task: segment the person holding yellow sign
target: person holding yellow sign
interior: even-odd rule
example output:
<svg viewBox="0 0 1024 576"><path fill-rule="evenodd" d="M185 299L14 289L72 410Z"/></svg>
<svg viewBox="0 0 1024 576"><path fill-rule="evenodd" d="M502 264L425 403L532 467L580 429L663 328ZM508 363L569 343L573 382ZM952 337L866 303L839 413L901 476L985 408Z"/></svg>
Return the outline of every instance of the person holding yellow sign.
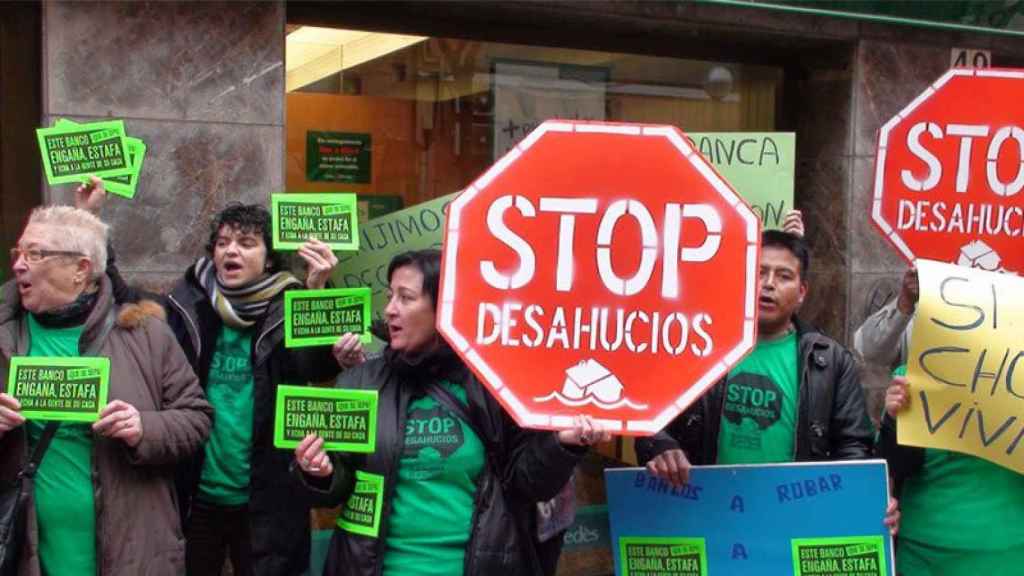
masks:
<svg viewBox="0 0 1024 576"><path fill-rule="evenodd" d="M912 386L905 376L906 368L899 366L886 392L885 409L877 448L880 455L886 458L894 485L894 492L901 502L902 519L896 561L899 576L1016 576L1024 571L1024 475L975 456L947 450L898 445L896 416L910 406Z"/></svg>

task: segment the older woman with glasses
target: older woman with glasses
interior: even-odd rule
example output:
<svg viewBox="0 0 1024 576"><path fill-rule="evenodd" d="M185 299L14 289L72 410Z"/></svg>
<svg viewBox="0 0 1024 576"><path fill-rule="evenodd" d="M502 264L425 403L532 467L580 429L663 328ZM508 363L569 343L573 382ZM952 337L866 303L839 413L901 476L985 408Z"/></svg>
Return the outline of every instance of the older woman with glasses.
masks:
<svg viewBox="0 0 1024 576"><path fill-rule="evenodd" d="M86 211L61 206L35 209L11 255L14 278L0 288L0 360L5 367L13 356L102 356L110 359L109 402L92 425L64 422L55 427L43 421L24 419L18 400L8 393L0 393L0 486L7 486L26 466L26 461L42 437L51 438L35 477L22 521L23 539L17 546L17 574L144 574L178 575L184 572L184 545L173 488L173 465L198 449L210 432L211 412L194 374L166 324L160 320L162 307L147 302L116 308L105 271L108 226ZM10 391L6 367L0 370L0 390Z"/></svg>

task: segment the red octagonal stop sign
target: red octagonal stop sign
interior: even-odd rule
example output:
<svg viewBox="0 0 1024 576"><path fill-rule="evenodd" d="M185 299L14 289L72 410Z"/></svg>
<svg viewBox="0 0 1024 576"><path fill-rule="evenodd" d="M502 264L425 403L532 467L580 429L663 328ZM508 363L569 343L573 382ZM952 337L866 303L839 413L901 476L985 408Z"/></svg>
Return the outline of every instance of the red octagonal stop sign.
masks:
<svg viewBox="0 0 1024 576"><path fill-rule="evenodd" d="M1024 70L993 70L951 69L880 129L876 161L872 220L906 259L925 258L992 270L1024 271L1024 252L1019 243L1024 230L1024 124Z"/></svg>
<svg viewBox="0 0 1024 576"><path fill-rule="evenodd" d="M590 414L620 434L639 435L657 432L750 351L755 341L757 267L760 225L754 213L674 127L548 120L539 127L449 204L444 251L438 326L443 335L521 425L536 428L570 427L573 414Z"/></svg>

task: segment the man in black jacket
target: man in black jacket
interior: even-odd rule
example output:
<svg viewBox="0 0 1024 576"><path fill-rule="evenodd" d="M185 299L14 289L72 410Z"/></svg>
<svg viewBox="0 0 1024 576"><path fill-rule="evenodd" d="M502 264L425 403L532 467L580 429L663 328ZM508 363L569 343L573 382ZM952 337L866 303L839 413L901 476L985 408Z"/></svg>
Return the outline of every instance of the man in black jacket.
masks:
<svg viewBox="0 0 1024 576"><path fill-rule="evenodd" d="M772 229L763 233L760 266L758 340L756 349L693 405L656 436L636 440L639 461L646 462L650 472L680 485L687 481L690 465L760 463L862 459L870 456L875 431L867 415L858 370L852 354L836 342L799 321L795 316L807 293L806 275L809 264L809 252L801 237Z"/></svg>

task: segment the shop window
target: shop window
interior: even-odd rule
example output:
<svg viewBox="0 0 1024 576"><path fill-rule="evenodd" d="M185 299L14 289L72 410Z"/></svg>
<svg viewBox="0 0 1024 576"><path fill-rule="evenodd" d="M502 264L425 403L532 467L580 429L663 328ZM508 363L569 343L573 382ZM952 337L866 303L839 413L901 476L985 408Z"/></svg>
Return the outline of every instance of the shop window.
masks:
<svg viewBox="0 0 1024 576"><path fill-rule="evenodd" d="M287 188L292 191L350 191L374 198L377 212L415 204L462 189L535 126L549 117L673 124L687 131L773 131L782 76L780 68L629 54L298 26L290 28L286 44L287 126Z"/></svg>

